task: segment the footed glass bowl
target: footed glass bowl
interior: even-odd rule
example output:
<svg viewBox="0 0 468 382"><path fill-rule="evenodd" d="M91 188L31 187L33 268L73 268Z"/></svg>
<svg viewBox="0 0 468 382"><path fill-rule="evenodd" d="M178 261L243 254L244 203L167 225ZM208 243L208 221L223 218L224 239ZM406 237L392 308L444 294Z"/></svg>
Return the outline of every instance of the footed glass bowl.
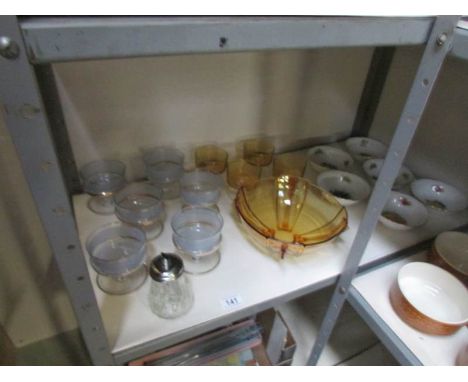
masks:
<svg viewBox="0 0 468 382"><path fill-rule="evenodd" d="M284 175L279 177L262 179L252 188L241 187L236 195L235 206L243 224L252 240L258 245L276 257L283 258L287 255L301 255L309 248L318 244L326 242L337 236L347 228L347 211L336 199L333 195L312 184L303 178Z"/></svg>

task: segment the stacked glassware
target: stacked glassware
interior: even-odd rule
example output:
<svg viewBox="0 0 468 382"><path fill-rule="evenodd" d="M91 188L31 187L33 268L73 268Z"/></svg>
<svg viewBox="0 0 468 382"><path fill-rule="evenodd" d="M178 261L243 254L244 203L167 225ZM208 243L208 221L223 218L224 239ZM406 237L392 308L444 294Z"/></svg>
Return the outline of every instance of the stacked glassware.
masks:
<svg viewBox="0 0 468 382"><path fill-rule="evenodd" d="M137 226L145 232L147 241L153 239L159 236L163 229L165 214L164 205L162 199L162 191L152 185L144 183L133 183L128 185L114 195L115 213L119 220L127 224Z"/></svg>
<svg viewBox="0 0 468 382"><path fill-rule="evenodd" d="M220 213L213 209L197 206L184 208L173 217L171 223L173 231L173 242L184 262L186 271L193 274L199 274L209 272L217 266L220 260L221 231L223 226L223 219Z"/></svg>
<svg viewBox="0 0 468 382"><path fill-rule="evenodd" d="M92 196L88 202L88 207L94 212L100 214L112 214L114 211L114 205L112 195L125 185L125 166L122 162L115 160L97 160L86 164L80 169L80 175L83 180L83 185L84 191Z"/></svg>
<svg viewBox="0 0 468 382"><path fill-rule="evenodd" d="M123 294L131 292L141 286L144 282L147 276L147 271L145 263L146 256L145 233L139 228L117 223L112 223L102 227L89 236L86 243L86 248L90 256L90 262L93 268L97 273L97 284L102 291L111 294Z"/></svg>

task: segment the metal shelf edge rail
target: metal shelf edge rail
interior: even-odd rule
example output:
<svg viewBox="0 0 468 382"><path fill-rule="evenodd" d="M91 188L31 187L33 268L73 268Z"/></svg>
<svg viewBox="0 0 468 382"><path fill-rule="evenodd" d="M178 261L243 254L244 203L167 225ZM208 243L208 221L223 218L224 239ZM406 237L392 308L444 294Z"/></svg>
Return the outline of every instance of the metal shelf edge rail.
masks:
<svg viewBox="0 0 468 382"><path fill-rule="evenodd" d="M345 265L337 284L307 363L309 365L316 365L324 347L328 340L348 294L351 282L357 271L368 242L374 230L381 212L389 196L394 181L398 173L425 108L438 74L448 52L451 48L454 34L454 29L459 17L455 16L440 16L436 18L409 94L384 162L383 167L369 201L367 208L347 257Z"/></svg>
<svg viewBox="0 0 468 382"><path fill-rule="evenodd" d="M108 365L114 363L109 346L83 255L71 206L52 139L44 106L33 69L29 62L16 17L12 16L1 16L0 21L0 98L3 108L5 121L21 161L25 177L28 183L51 248L67 290L71 298L73 309L93 363L100 365Z"/></svg>
<svg viewBox="0 0 468 382"><path fill-rule="evenodd" d="M348 301L360 316L373 331L399 363L404 366L421 366L422 364L418 358L411 351L402 340L398 338L392 330L388 326L378 315L355 288L352 285L349 289L348 297Z"/></svg>
<svg viewBox="0 0 468 382"><path fill-rule="evenodd" d="M415 45L426 43L433 20L429 17L414 18L350 17L206 17L200 18L184 17L36 17L19 19L31 63L46 63L63 61L196 53L211 53L284 49L304 49L330 47Z"/></svg>

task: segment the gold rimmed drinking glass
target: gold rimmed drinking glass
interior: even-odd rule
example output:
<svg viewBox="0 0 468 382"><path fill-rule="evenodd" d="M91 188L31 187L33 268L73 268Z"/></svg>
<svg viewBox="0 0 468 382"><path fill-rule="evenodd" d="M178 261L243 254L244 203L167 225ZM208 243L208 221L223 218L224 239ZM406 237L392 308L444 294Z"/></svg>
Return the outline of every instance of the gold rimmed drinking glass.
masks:
<svg viewBox="0 0 468 382"><path fill-rule="evenodd" d="M243 146L243 156L246 161L251 164L260 168L260 174L261 172L261 168L268 166L272 162L274 151L274 146L270 138L256 138L244 141Z"/></svg>
<svg viewBox="0 0 468 382"><path fill-rule="evenodd" d="M243 186L248 188L254 186L259 179L260 175L260 167L250 164L246 160L242 159L239 159L228 162L227 171L227 181L230 187L237 190L239 188Z"/></svg>
<svg viewBox="0 0 468 382"><path fill-rule="evenodd" d="M306 158L304 154L296 153L286 153L284 154L276 155L273 160L273 175L276 177L283 175L288 175L293 176L302 177L305 169L306 162Z"/></svg>
<svg viewBox="0 0 468 382"><path fill-rule="evenodd" d="M224 172L227 163L228 153L221 148L215 145L210 144L202 146L196 148L195 153L195 159L196 167L217 174Z"/></svg>

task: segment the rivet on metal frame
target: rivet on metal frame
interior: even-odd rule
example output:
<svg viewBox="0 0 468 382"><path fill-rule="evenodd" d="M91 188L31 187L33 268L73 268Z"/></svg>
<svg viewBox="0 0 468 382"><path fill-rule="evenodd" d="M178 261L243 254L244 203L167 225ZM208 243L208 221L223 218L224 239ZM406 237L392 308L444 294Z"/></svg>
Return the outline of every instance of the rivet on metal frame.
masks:
<svg viewBox="0 0 468 382"><path fill-rule="evenodd" d="M441 33L437 38L436 42L438 46L440 46L444 45L447 40L448 37L446 33Z"/></svg>
<svg viewBox="0 0 468 382"><path fill-rule="evenodd" d="M0 36L0 55L7 59L16 59L19 55L19 51L20 53L19 47L17 43L13 41L9 37L5 36Z"/></svg>
<svg viewBox="0 0 468 382"><path fill-rule="evenodd" d="M346 292L346 288L345 287L341 287L340 286L339 291L341 294L345 294Z"/></svg>

